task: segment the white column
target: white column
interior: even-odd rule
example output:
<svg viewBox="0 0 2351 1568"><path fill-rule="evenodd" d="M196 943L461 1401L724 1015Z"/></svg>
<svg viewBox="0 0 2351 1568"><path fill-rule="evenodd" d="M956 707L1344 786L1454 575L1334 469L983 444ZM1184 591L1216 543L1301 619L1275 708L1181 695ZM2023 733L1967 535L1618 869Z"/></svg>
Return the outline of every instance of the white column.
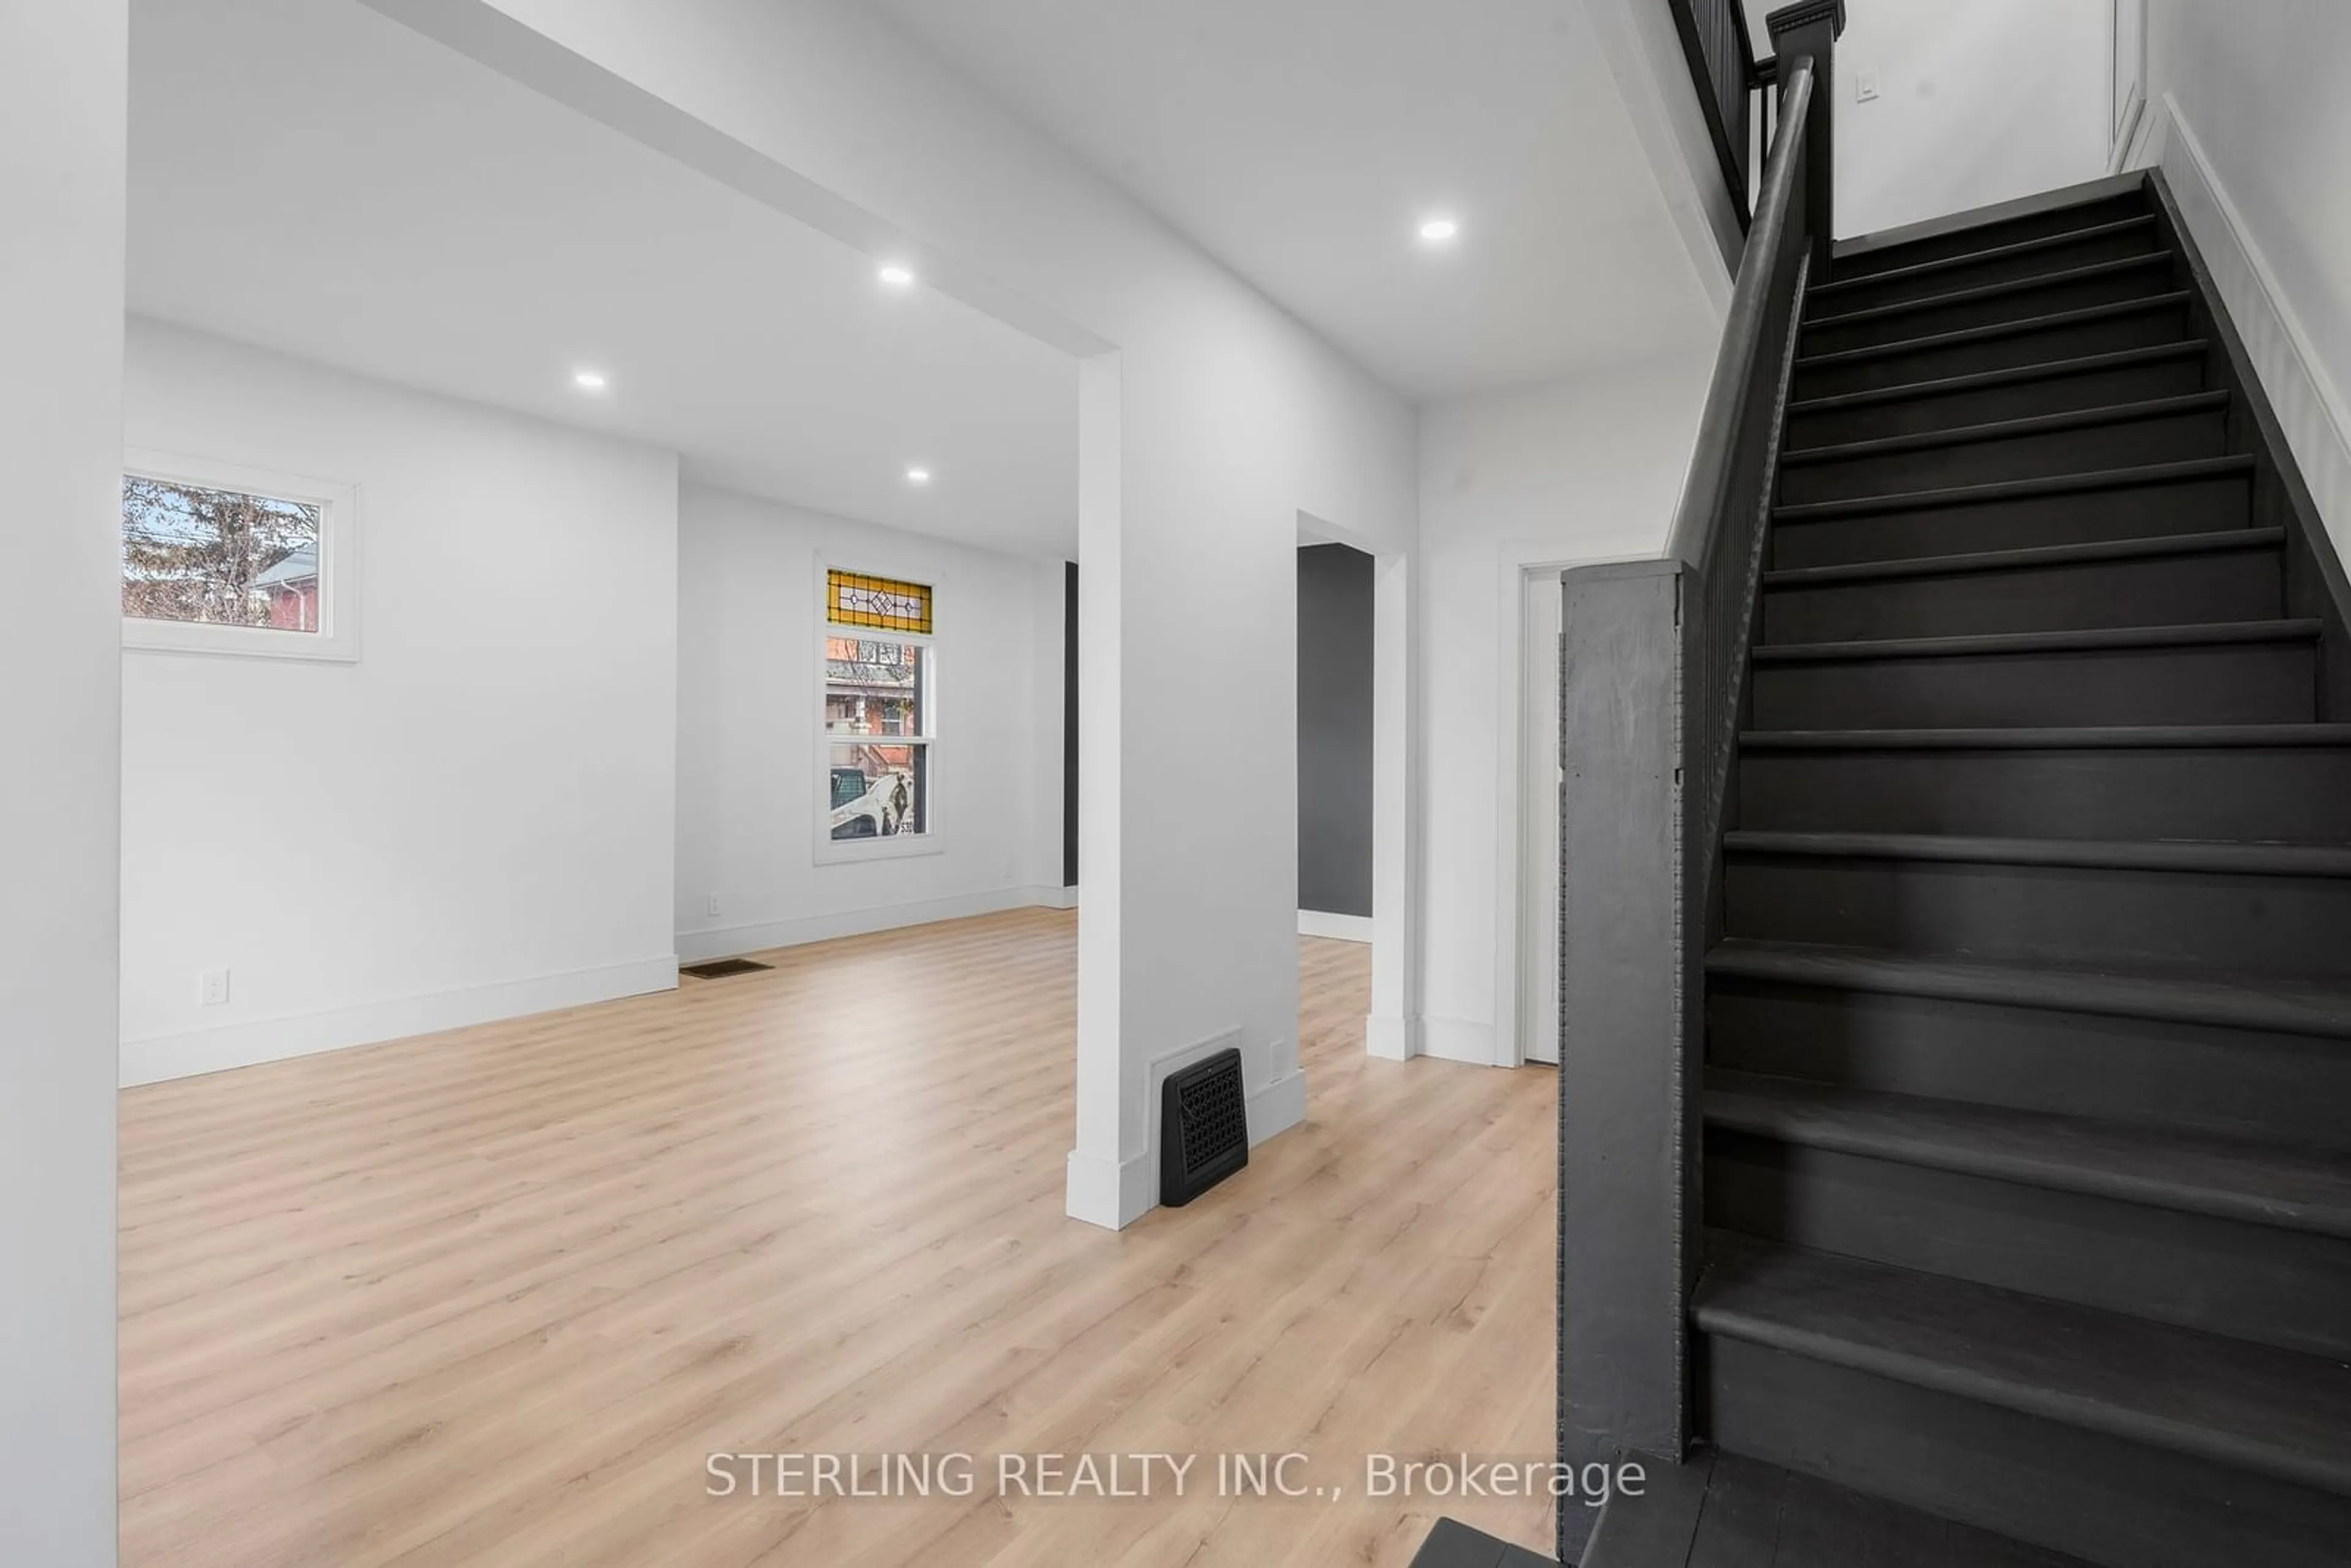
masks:
<svg viewBox="0 0 2351 1568"><path fill-rule="evenodd" d="M127 70L127 0L74 0L69 4L15 4L0 15L0 527L15 591L0 624L0 1562L58 1568L108 1568L116 1562L115 1230L120 664L119 560Z"/></svg>
<svg viewBox="0 0 2351 1568"><path fill-rule="evenodd" d="M1075 1145L1068 1159L1065 1212L1074 1218L1113 1229L1131 1222L1149 1206L1138 1172L1125 1156L1122 1131L1122 369L1117 354L1104 354L1081 362L1079 382L1080 809L1079 853L1081 884L1079 915Z"/></svg>

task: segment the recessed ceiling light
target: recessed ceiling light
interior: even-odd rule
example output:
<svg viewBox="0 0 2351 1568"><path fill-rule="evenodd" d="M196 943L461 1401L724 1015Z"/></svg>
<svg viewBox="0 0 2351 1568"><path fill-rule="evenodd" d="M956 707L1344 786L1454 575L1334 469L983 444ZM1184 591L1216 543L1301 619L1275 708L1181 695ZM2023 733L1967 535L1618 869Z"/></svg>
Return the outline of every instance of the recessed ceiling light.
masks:
<svg viewBox="0 0 2351 1568"><path fill-rule="evenodd" d="M928 468L919 465L914 465L907 468L905 476L909 483L919 486L927 485L931 480L932 476Z"/></svg>
<svg viewBox="0 0 2351 1568"><path fill-rule="evenodd" d="M893 263L884 265L878 271L878 278L883 285L895 288L910 287L915 280L912 269L904 265Z"/></svg>
<svg viewBox="0 0 2351 1568"><path fill-rule="evenodd" d="M601 372L591 370L579 370L573 376L574 384L582 390L598 391L605 389L608 383L607 377Z"/></svg>
<svg viewBox="0 0 2351 1568"><path fill-rule="evenodd" d="M1450 242L1458 234L1458 224L1455 219L1446 216L1437 216L1425 220L1418 227L1419 237L1426 244L1439 245Z"/></svg>

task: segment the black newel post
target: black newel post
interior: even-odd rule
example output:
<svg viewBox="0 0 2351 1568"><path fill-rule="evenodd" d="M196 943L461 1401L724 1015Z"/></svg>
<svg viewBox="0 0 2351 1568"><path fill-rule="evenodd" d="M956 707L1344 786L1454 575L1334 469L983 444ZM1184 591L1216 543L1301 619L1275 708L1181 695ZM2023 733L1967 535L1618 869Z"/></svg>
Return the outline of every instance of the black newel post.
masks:
<svg viewBox="0 0 2351 1568"><path fill-rule="evenodd" d="M1776 59L1778 83L1792 81L1797 61L1809 56L1815 63L1815 83L1807 120L1803 222L1811 245L1814 282L1827 280L1834 236L1834 127L1836 95L1833 58L1834 45L1845 26L1844 0L1802 0L1771 13L1766 20Z"/></svg>

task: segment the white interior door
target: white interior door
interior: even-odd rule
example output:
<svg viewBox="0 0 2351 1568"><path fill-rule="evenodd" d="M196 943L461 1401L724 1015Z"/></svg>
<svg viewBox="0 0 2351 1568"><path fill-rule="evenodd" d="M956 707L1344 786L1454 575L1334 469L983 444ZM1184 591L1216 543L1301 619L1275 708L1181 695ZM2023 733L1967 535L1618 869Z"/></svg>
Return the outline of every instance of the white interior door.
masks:
<svg viewBox="0 0 2351 1568"><path fill-rule="evenodd" d="M1525 1060L1556 1064L1559 1058L1558 912L1560 893L1559 793L1562 779L1559 737L1561 585L1556 570L1528 572L1524 585L1520 737L1520 1027Z"/></svg>

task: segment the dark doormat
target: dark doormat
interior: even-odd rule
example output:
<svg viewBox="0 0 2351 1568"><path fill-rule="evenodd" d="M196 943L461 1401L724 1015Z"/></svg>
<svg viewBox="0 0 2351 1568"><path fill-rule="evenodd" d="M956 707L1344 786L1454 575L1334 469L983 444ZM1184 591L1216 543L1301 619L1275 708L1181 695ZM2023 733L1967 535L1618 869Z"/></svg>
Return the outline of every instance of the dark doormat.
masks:
<svg viewBox="0 0 2351 1568"><path fill-rule="evenodd" d="M771 970L772 965L738 957L731 957L689 966L681 966L679 974L705 979L714 979L748 973Z"/></svg>

